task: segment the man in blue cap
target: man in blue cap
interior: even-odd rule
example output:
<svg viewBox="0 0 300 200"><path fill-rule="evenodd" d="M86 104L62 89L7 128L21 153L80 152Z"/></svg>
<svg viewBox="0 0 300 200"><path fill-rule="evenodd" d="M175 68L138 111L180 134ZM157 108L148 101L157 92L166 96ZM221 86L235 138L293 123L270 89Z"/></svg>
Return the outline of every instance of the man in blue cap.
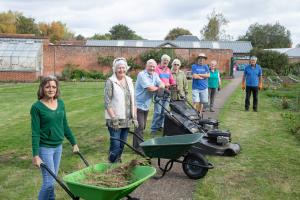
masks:
<svg viewBox="0 0 300 200"><path fill-rule="evenodd" d="M253 111L256 112L257 112L258 99L258 90L261 90L262 88L262 70L260 65L256 64L257 60L257 57L253 56L250 59L250 64L248 64L245 68L242 81L242 89L244 90L246 89L245 107L245 111L249 111L250 102L251 92L253 95Z"/></svg>

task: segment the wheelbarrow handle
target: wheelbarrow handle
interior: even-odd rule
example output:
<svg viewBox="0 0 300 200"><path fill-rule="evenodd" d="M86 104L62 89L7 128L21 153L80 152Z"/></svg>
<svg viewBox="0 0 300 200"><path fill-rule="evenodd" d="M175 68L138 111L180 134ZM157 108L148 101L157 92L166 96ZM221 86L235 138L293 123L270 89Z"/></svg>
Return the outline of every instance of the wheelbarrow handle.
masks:
<svg viewBox="0 0 300 200"><path fill-rule="evenodd" d="M54 172L46 165L43 162L42 164L41 162L40 167L45 169L56 181L68 194L73 200L79 200L79 197L74 196L74 195L64 183L60 180L58 176L56 176Z"/></svg>
<svg viewBox="0 0 300 200"><path fill-rule="evenodd" d="M129 131L129 133L130 133L137 137L140 141L144 142L144 139L142 138L134 132L133 131Z"/></svg>
<svg viewBox="0 0 300 200"><path fill-rule="evenodd" d="M133 146L130 145L126 142L125 141L118 138L112 137L110 137L110 139L117 140L124 144L134 151L135 152L141 156L145 158L147 158L147 156L142 152L141 152L133 147Z"/></svg>
<svg viewBox="0 0 300 200"><path fill-rule="evenodd" d="M79 155L79 156L83 162L84 162L87 167L89 167L89 163L87 161L79 151L74 153L78 155Z"/></svg>

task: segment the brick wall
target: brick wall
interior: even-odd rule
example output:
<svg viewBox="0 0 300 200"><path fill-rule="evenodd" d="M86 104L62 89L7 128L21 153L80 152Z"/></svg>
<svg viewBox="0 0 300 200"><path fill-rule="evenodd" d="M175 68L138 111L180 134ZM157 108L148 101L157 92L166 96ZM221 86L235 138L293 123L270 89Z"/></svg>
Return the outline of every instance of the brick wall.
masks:
<svg viewBox="0 0 300 200"><path fill-rule="evenodd" d="M43 54L44 60L43 58L44 67L43 74L45 75L54 73L60 75L63 69L66 64L72 64L79 65L81 69L101 71L105 73L110 71L111 66L100 66L97 60L99 56L109 56L130 58L131 57L135 58L139 56L143 52L151 50L153 48L144 48L122 47L103 47L81 46L55 45L51 46L45 46ZM174 49L176 55L178 55L189 62L193 62L197 56L200 52L206 54L208 58L206 63L210 63L213 59L217 60L220 71L224 71L228 72L230 64L230 59L233 55L232 50L226 49ZM188 71L191 66L186 66ZM140 60L139 64L144 65Z"/></svg>
<svg viewBox="0 0 300 200"><path fill-rule="evenodd" d="M0 81L3 82L31 82L38 79L40 74L39 72L26 72L18 71L12 72L0 71Z"/></svg>
<svg viewBox="0 0 300 200"><path fill-rule="evenodd" d="M152 48L144 48L122 47L100 47L84 46L62 45L48 45L45 41L43 48L43 69L41 74L45 76L51 74L61 75L62 72L66 64L73 64L77 65L82 69L91 71L92 70L100 71L104 73L107 73L111 71L111 66L100 66L98 63L98 56L109 56L131 58L139 58L139 54L154 49ZM186 60L192 64L199 53L205 53L208 58L205 63L209 64L213 59L217 60L220 72L229 71L230 63L230 59L233 55L232 50L226 49L174 49L175 54ZM0 81L24 81L24 82L37 80L41 73L32 72L0 72ZM190 70L190 66L182 66L186 70ZM144 65L141 60L137 59L140 65Z"/></svg>

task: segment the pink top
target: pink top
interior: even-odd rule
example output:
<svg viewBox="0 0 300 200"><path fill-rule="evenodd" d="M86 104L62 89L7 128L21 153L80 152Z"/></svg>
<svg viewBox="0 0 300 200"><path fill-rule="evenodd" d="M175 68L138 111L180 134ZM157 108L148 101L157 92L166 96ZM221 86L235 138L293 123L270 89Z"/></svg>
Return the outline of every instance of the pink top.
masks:
<svg viewBox="0 0 300 200"><path fill-rule="evenodd" d="M168 67L164 67L164 69L159 63L155 69L155 71L158 75L161 80L164 84L168 84L172 85L176 84L175 79L174 79L170 69Z"/></svg>

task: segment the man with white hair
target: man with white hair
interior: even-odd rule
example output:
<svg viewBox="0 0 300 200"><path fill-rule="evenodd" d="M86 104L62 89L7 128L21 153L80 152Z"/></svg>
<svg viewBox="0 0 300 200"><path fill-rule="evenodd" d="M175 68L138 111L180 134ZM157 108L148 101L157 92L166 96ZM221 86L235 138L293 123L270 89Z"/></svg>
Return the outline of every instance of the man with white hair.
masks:
<svg viewBox="0 0 300 200"><path fill-rule="evenodd" d="M139 137L143 138L143 130L145 129L146 125L147 117L151 102L154 91L155 92L160 89L158 88L164 88L164 84L163 83L155 72L155 68L157 65L156 61L153 59L151 59L147 61L145 69L138 74L136 84L135 86L136 94L137 118L138 124L139 124L138 128L135 129L135 135L136 133ZM141 150L140 146L139 145L141 142L137 137L133 136L133 145L136 149Z"/></svg>
<svg viewBox="0 0 300 200"><path fill-rule="evenodd" d="M155 71L158 75L160 79L164 84L167 90L168 89L169 89L171 85L175 85L176 83L174 79L170 69L168 68L168 64L169 64L171 57L165 54L161 56L161 62L155 69ZM151 133L154 134L158 131L159 131L163 128L164 120L164 108L168 108L169 103L169 99L161 99L161 100L155 103L154 106L154 110L152 123L151 128Z"/></svg>
<svg viewBox="0 0 300 200"><path fill-rule="evenodd" d="M262 70L260 65L256 64L257 60L257 57L253 56L250 59L250 64L248 64L245 68L242 81L242 89L245 90L246 88L245 107L245 111L249 111L251 92L253 95L253 111L256 112L257 112L258 100L258 90L261 90L262 88Z"/></svg>

